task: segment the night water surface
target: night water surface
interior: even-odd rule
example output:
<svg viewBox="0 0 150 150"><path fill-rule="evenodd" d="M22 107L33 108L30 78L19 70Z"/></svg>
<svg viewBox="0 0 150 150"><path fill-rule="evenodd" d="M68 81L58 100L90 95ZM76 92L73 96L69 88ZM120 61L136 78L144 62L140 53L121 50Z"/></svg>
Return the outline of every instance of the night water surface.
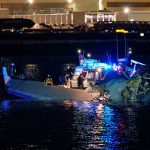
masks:
<svg viewBox="0 0 150 150"><path fill-rule="evenodd" d="M146 149L150 149L150 104L136 104L136 106L130 105L126 106L122 105L116 106L90 102L75 102L59 104L46 101L42 101L18 100L6 100L0 102L0 149L4 150L7 149L12 149L29 150L27 149L46 150L48 149L53 150L76 150L89 149L112 150L117 150L138 149L142 150Z"/></svg>

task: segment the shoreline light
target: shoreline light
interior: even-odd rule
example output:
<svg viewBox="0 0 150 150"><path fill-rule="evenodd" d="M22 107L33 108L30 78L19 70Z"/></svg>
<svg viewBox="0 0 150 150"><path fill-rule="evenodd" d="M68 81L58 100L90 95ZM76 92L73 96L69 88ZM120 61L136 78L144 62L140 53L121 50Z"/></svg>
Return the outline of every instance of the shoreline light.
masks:
<svg viewBox="0 0 150 150"><path fill-rule="evenodd" d="M69 2L67 3L72 3L74 1L72 0L66 0Z"/></svg>
<svg viewBox="0 0 150 150"><path fill-rule="evenodd" d="M30 4L33 4L33 0L28 0L29 5Z"/></svg>
<svg viewBox="0 0 150 150"><path fill-rule="evenodd" d="M102 1L104 0L99 0L99 10L103 10L104 9L103 2Z"/></svg>
<svg viewBox="0 0 150 150"><path fill-rule="evenodd" d="M124 8L124 13L128 14L130 11L131 10L127 7Z"/></svg>

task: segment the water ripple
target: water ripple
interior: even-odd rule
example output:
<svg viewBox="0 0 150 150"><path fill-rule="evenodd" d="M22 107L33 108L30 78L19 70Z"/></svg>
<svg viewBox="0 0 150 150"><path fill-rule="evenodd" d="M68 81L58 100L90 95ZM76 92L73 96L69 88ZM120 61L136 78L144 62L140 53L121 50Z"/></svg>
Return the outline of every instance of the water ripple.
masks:
<svg viewBox="0 0 150 150"><path fill-rule="evenodd" d="M67 101L63 104L53 103L45 101L29 101L21 100L17 101L10 100L6 101L2 101L0 104L0 149L38 149L45 150L49 149L74 150L92 149L103 150L115 150L138 149L138 145L142 145L142 150L144 145L149 146L148 142L149 140L150 134L148 129L150 124L147 121L150 116L150 110L148 106L145 106L141 108L129 107L119 107L84 101L85 102L71 101ZM148 131L146 136L142 133Z"/></svg>

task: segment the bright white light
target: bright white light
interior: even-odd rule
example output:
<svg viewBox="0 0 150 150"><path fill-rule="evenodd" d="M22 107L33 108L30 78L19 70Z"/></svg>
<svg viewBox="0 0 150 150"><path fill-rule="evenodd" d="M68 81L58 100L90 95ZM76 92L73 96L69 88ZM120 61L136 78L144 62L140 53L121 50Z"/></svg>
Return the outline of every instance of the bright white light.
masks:
<svg viewBox="0 0 150 150"><path fill-rule="evenodd" d="M67 3L72 3L74 1L72 0L66 0L69 2Z"/></svg>
<svg viewBox="0 0 150 150"><path fill-rule="evenodd" d="M89 16L90 19L94 18L92 17L94 16Z"/></svg>
<svg viewBox="0 0 150 150"><path fill-rule="evenodd" d="M130 54L132 54L132 51L127 52Z"/></svg>
<svg viewBox="0 0 150 150"><path fill-rule="evenodd" d="M116 64L113 64L113 70L116 71L117 71L118 67Z"/></svg>
<svg viewBox="0 0 150 150"><path fill-rule="evenodd" d="M145 33L140 33L140 37L141 35L143 38L144 34Z"/></svg>
<svg viewBox="0 0 150 150"><path fill-rule="evenodd" d="M79 48L78 53L81 53L81 50Z"/></svg>
<svg viewBox="0 0 150 150"><path fill-rule="evenodd" d="M28 0L29 5L30 4L33 4L33 0Z"/></svg>
<svg viewBox="0 0 150 150"><path fill-rule="evenodd" d="M130 11L131 10L127 7L125 8L124 9L124 13L128 14Z"/></svg>
<svg viewBox="0 0 150 150"><path fill-rule="evenodd" d="M135 20L134 19L130 19L131 22Z"/></svg>
<svg viewBox="0 0 150 150"><path fill-rule="evenodd" d="M103 70L99 68L99 69L96 70L99 72L101 72Z"/></svg>
<svg viewBox="0 0 150 150"><path fill-rule="evenodd" d="M89 54L88 52L87 57L89 57L90 59L91 55L90 52Z"/></svg>

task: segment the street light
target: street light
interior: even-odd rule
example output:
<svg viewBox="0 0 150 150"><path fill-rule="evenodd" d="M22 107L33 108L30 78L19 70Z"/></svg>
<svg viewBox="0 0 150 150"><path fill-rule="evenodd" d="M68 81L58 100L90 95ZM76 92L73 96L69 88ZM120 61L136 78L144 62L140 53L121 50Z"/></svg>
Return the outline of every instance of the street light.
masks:
<svg viewBox="0 0 150 150"><path fill-rule="evenodd" d="M127 7L124 8L124 13L127 14L127 22L129 19L129 15L130 9Z"/></svg>
<svg viewBox="0 0 150 150"><path fill-rule="evenodd" d="M28 0L29 5L30 4L33 4L33 0Z"/></svg>
<svg viewBox="0 0 150 150"><path fill-rule="evenodd" d="M74 1L72 0L66 0L69 2L67 3L72 3Z"/></svg>

